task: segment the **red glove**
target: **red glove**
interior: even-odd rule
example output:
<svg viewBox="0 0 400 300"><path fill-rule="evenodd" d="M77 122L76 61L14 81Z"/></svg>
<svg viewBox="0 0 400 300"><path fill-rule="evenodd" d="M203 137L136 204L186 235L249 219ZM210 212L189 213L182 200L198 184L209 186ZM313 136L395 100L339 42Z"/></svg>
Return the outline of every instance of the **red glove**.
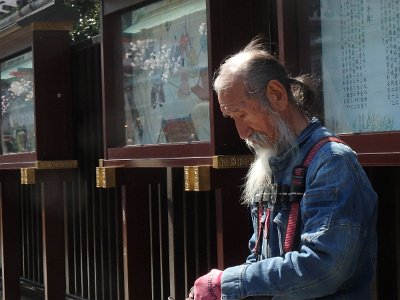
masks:
<svg viewBox="0 0 400 300"><path fill-rule="evenodd" d="M193 292L195 300L221 300L221 282L223 271L218 270L214 269L207 274L197 279L194 284L194 290Z"/></svg>

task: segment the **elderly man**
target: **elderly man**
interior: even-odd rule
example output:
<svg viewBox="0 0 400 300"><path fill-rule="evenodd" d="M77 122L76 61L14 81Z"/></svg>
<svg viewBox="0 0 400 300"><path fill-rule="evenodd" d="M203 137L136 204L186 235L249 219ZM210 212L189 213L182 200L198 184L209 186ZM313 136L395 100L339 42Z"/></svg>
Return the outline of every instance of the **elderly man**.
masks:
<svg viewBox="0 0 400 300"><path fill-rule="evenodd" d="M254 231L249 243L250 254L244 264L227 268L223 271L214 269L209 273L197 279L188 299L202 300L215 299L364 299L371 299L370 288L376 265L376 228L377 197L354 152L332 133L322 126L319 120L311 115L312 101L315 97L304 78L290 79L285 68L269 53L259 41L254 40L241 51L224 62L218 71L214 86L223 115L233 119L240 136L255 154L255 159L247 175L241 200L250 207Z"/></svg>

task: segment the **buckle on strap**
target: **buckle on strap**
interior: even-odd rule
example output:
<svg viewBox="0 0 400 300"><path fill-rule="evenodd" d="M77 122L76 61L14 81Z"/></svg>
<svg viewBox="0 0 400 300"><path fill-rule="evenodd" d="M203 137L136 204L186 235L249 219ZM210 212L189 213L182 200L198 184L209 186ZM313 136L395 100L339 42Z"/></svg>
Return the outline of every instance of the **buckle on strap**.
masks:
<svg viewBox="0 0 400 300"><path fill-rule="evenodd" d="M254 197L253 202L257 203L259 202L270 203L274 203L277 201L278 195L279 186L278 185L274 183L265 188L262 192L263 193L257 193Z"/></svg>

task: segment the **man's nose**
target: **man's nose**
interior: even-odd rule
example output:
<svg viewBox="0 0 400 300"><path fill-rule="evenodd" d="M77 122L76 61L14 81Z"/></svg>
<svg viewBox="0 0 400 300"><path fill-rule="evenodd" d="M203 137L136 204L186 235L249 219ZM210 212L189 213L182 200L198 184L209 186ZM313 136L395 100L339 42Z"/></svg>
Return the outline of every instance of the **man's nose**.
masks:
<svg viewBox="0 0 400 300"><path fill-rule="evenodd" d="M241 139L245 140L246 139L251 135L253 130L248 126L245 124L244 124L241 122L236 121L235 124L237 131Z"/></svg>

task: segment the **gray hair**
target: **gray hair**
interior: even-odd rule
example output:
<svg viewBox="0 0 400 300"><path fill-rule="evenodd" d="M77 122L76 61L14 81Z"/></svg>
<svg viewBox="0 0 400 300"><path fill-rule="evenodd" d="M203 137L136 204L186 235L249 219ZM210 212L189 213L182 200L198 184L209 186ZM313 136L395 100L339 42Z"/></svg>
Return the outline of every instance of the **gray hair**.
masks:
<svg viewBox="0 0 400 300"><path fill-rule="evenodd" d="M213 85L214 89L218 94L224 90L229 89L237 80L241 80L245 84L247 95L257 99L266 107L270 106L265 101L265 97L263 97L267 83L271 80L276 80L280 82L287 92L290 102L297 106L302 112L308 116L312 116L317 113L313 109L313 104L317 97L314 86L318 86L318 81L314 80L311 76L300 76L296 78L291 78L287 70L279 61L279 60L268 51L266 46L259 37L251 41L243 50L225 60L215 74Z"/></svg>

